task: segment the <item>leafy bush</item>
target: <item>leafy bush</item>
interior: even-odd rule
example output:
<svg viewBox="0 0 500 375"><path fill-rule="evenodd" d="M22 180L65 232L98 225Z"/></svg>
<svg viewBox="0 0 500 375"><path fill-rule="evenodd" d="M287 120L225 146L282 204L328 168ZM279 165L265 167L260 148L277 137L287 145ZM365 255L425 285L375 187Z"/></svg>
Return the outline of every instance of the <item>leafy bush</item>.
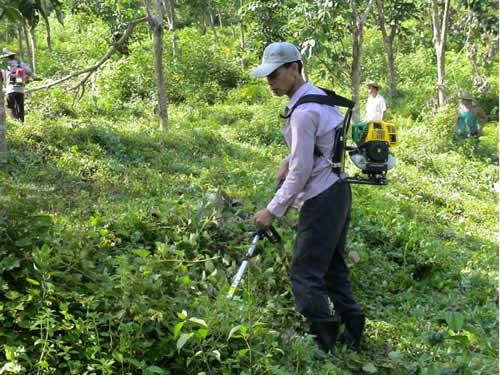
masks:
<svg viewBox="0 0 500 375"><path fill-rule="evenodd" d="M0 174L0 373L131 374L316 374L349 375L365 373L396 374L493 374L498 370L498 293L497 194L498 166L488 157L497 152L499 124L488 122L484 138L454 140L454 103L434 111L421 111L433 93L434 71L430 64L405 64L401 84L403 95L390 120L398 126L400 145L393 150L399 162L389 173L390 184L385 187L353 186L353 208L347 250L359 253L361 262L349 264L354 292L368 315L362 354L358 354L339 344L333 354L319 353L302 317L296 313L287 273L294 246L294 231L282 223L275 223L284 241L278 246L262 240L233 301L224 297L251 239L249 217L268 202L273 193L272 176L286 150L280 132L282 111L286 98L272 98L263 82L244 84L246 79L227 48L212 49L209 35L187 45L198 32L188 29L181 32L179 56L172 58L170 95L184 102L170 107L168 133L156 130L151 119L150 71L144 69L151 61L149 41L131 42L128 60L117 57L105 65L79 103L61 89L35 93L30 97L28 120L23 124L8 122L8 173ZM57 32L67 39L57 41L58 52L67 47L73 57L76 34ZM429 61L431 51L409 54L418 61ZM218 101L227 98L224 104L207 105L202 95ZM467 76L466 63L456 75ZM199 68L191 59L204 60ZM291 209L290 218L296 220L298 214ZM231 197L222 205L219 196Z"/></svg>

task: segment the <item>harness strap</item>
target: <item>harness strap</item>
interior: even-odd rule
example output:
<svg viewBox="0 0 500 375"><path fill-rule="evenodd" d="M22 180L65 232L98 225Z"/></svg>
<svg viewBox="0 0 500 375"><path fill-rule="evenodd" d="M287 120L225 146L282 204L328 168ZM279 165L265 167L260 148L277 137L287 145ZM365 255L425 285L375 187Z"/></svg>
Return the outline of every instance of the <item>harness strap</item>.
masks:
<svg viewBox="0 0 500 375"><path fill-rule="evenodd" d="M284 115L279 114L281 118L286 119L290 118L296 108L300 105L306 103L314 103L332 106L339 106L348 108L340 131L335 130L334 136L335 140L334 145L334 150L332 151L331 164L334 172L338 174L343 172L344 166L345 139L352 114L352 110L355 104L353 101L336 94L334 91L323 88L320 88L326 95L311 94L302 96ZM319 157L324 156L315 143L314 152L314 156Z"/></svg>
<svg viewBox="0 0 500 375"><path fill-rule="evenodd" d="M354 102L348 99L338 95L333 91L323 88L319 88L323 91L328 95L323 95L311 94L302 96L294 105L291 109L289 109L285 115L280 115L281 118L286 119L290 117L295 109L300 105L306 103L314 103L327 105L332 106L338 106L350 108L352 109L354 106Z"/></svg>

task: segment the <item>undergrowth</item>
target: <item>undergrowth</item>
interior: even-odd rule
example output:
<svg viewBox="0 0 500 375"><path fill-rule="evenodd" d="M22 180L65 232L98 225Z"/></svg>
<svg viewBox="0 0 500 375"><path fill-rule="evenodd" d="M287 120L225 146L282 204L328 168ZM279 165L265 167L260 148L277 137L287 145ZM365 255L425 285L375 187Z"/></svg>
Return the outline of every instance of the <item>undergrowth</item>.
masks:
<svg viewBox="0 0 500 375"><path fill-rule="evenodd" d="M359 253L360 263L349 263L355 295L368 315L361 355L339 345L333 354L325 355L317 349L302 317L296 312L288 278L295 233L283 222L276 224L283 243L262 242L233 301L226 298L227 289L251 240L250 216L272 198L274 172L287 150L282 140L279 115L285 103L281 98L270 98L266 86L249 80L233 62L221 75L228 57L213 49L202 50L203 40L189 45L196 32L185 29L185 61L204 60L194 71L180 61L169 68L177 83L170 88L169 131L156 131L153 100L144 72L134 68L147 62L141 43L130 45L130 66L118 58L99 74L81 102L73 101L63 89L36 93L28 99L26 124L8 122L8 172L0 174L0 374L241 374L362 374L469 375L498 373L498 158L498 122L489 122L481 139L454 139L454 108L447 106L436 112L418 111L425 99L423 94L412 104L410 88L403 85L401 100L389 119L398 127L400 143L393 150L399 162L389 173L390 185L383 187L355 185L351 228L346 251ZM103 47L93 32L80 42ZM418 64L406 67L409 75L419 76ZM63 55L54 52L58 66L67 68ZM74 58L76 43L68 43L68 57ZM55 51L67 45L56 40ZM299 215L291 210L290 221Z"/></svg>

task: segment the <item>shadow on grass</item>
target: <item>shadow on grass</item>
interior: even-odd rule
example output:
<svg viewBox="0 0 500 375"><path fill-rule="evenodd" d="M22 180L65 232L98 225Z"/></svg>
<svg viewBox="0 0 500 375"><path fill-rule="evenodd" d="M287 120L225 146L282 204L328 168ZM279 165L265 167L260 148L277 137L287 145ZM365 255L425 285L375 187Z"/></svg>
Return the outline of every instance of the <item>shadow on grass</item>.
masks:
<svg viewBox="0 0 500 375"><path fill-rule="evenodd" d="M8 141L8 165L11 182L16 184L18 193L32 199L39 199L41 204L50 199L63 200L67 203L62 206L70 209L83 199L95 200L100 197L117 200L161 195L182 194L192 188L188 185L202 179L205 185L212 185L216 188L229 178L236 169L241 176L241 166L249 160L264 168L269 161L256 152L227 140L214 130L189 129L166 133L157 131L146 133L94 125L68 126L52 124L33 127L26 129L15 129Z"/></svg>

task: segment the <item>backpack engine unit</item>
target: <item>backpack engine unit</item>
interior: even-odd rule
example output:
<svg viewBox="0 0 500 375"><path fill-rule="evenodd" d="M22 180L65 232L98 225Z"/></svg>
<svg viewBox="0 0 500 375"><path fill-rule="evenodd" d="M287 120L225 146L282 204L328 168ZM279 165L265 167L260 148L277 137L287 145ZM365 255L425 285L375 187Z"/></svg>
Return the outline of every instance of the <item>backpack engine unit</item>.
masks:
<svg viewBox="0 0 500 375"><path fill-rule="evenodd" d="M25 72L24 68L22 68L20 62L17 62L17 65L12 67L9 72L9 84L18 87L24 86Z"/></svg>
<svg viewBox="0 0 500 375"><path fill-rule="evenodd" d="M355 174L353 178L360 183L368 183L375 182L375 184L387 184L386 175L387 171L395 166L397 160L394 156L390 154L390 146L397 146L397 137L395 125L386 122L373 120L375 121L363 122L357 123L353 125L352 134L352 138L357 147L346 146L346 149L349 153L351 159L355 166L362 170L362 173L367 175L367 179Z"/></svg>
<svg viewBox="0 0 500 375"><path fill-rule="evenodd" d="M328 95L304 95L296 103L283 118L289 118L297 106L306 103L311 103L325 104L331 106L338 106L347 108L343 124L339 130L335 132L335 147L330 158L333 171L339 175L345 175L345 154L347 150L354 165L362 170L362 175L356 174L352 177L347 177L346 180L352 183L359 184L382 185L388 184L386 177L387 171L395 166L397 159L390 154L390 146L397 146L397 137L395 125L380 121L361 122L354 124L352 134L355 145L347 146L346 139L350 124L354 102L337 94L333 91L321 88ZM324 156L316 146L314 152L316 156Z"/></svg>

